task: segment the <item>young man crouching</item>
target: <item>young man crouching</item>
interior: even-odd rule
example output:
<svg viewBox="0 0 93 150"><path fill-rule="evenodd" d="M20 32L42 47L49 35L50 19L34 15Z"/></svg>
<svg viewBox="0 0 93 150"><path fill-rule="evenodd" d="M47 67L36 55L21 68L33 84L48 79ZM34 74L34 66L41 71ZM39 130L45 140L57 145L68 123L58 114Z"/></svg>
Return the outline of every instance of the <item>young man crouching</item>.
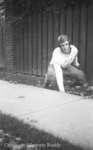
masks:
<svg viewBox="0 0 93 150"><path fill-rule="evenodd" d="M65 92L63 91L65 91L64 84L64 76L63 76L64 74L68 76L74 77L81 81L85 87L86 86L88 85L87 82L84 72L78 68L80 64L79 65L78 58L78 50L75 46L70 44L70 41L67 35L61 34L63 35L58 36L58 47L53 50L51 61L50 61L47 72L45 76L44 84L43 88L44 86L45 88L49 86L49 85L53 79L56 79L57 84L59 91Z"/></svg>

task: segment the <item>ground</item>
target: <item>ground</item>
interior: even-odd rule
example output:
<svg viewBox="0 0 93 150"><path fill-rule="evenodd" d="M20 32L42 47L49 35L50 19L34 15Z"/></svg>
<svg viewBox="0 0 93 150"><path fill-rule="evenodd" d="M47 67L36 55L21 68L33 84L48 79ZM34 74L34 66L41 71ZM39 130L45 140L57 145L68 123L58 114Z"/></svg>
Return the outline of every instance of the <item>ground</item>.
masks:
<svg viewBox="0 0 93 150"><path fill-rule="evenodd" d="M65 89L66 87L66 92L68 92L69 93L70 89L73 94L68 94L63 93L50 90L47 90L35 87L36 86L43 86L42 85L42 81L38 77L37 82L36 82L35 78L30 77L26 79L24 76L15 76L7 75L6 78L4 76L3 80L8 80L8 82L2 81L1 79L0 84L0 110L2 110L8 114L12 114L13 116L17 116L18 118L23 119L31 124L33 124L34 123L37 127L54 134L55 135L60 135L63 139L63 137L76 144L77 144L81 143L85 148L85 145L93 148L93 118L93 103L92 99L87 99L85 100L82 96L75 96L74 92L72 91L71 87L73 88L74 86L74 91L78 90L78 89L82 87L78 85L75 90L75 85L72 84L72 81L66 80ZM32 84L32 82L35 86L31 86L26 85L22 84L18 84L18 82L24 83L27 84L27 83ZM1 130L2 128L3 127L8 127L8 123L5 123L6 126L2 125ZM9 126L11 129L11 125L9 120ZM19 134L19 127L18 126L17 130ZM66 148L66 150L70 150L70 148ZM38 141L42 138L37 138ZM14 127L16 128L15 124L17 123L14 123ZM4 118L6 122L6 117L4 117ZM36 122L32 122L33 119ZM17 131L14 128L13 131ZM81 91L77 92L80 94ZM78 149L79 150L79 148L75 148L73 149ZM0 121L0 125L1 123L3 121ZM42 140L46 138L45 136ZM35 137L35 134L32 135ZM21 130L22 132L23 134L23 130ZM40 134L41 136L41 131Z"/></svg>
<svg viewBox="0 0 93 150"><path fill-rule="evenodd" d="M65 78L64 83L66 93L69 93L70 94L82 96L86 98L91 98L92 100L93 96L93 88L90 89L90 86L86 87L83 87L83 85L75 79L67 78ZM52 86L51 84L49 88L48 86L48 89L55 90L59 91L58 90L57 85L55 82ZM38 86L38 85L39 84L35 85Z"/></svg>
<svg viewBox="0 0 93 150"><path fill-rule="evenodd" d="M82 86L82 84L74 80L69 80L71 79L67 80L67 83L65 85L66 92L71 94L78 95L82 96L86 98L91 98L92 100L93 96L93 89L91 89L91 91L89 86L85 88Z"/></svg>
<svg viewBox="0 0 93 150"><path fill-rule="evenodd" d="M43 150L64 150L85 150L79 146L76 146L66 141L54 136L53 135L43 131L43 130L36 129L35 127L32 127L25 123L19 120L18 119L2 113L0 113L0 150ZM37 144L38 142L38 146Z"/></svg>
<svg viewBox="0 0 93 150"><path fill-rule="evenodd" d="M6 145L7 146L11 147L9 146L18 147L25 146L24 143L27 142L27 144L39 144L39 148L33 150L63 150L61 149L68 150L90 150L84 147L86 146L80 146L78 143L80 139L80 136L79 139L76 138L77 143L71 142L71 136L69 137L71 131L74 135L71 128L70 129L67 128L72 124L74 132L78 133L76 129L74 131L73 120L75 125L75 119L72 115L72 122L71 119L71 114L68 118L67 116L71 113L68 113L68 111L66 111L68 107L67 102L68 100L69 106L73 105L73 103L77 102L76 106L78 106L78 105L80 101L80 97L75 97L71 97L63 93L43 89L21 84L16 84L7 82L0 80L0 133L0 138L1 142L0 145L0 149L3 150L7 149ZM16 139L21 139L22 141L21 145L16 145ZM69 119L70 118L71 123L64 119L64 124L63 121L64 115L66 116L64 117ZM57 138L62 136L58 136L59 132L63 133L62 137L67 136L64 138ZM30 149L21 149L21 148L17 150L32 150L32 148ZM24 124L24 121L29 123L30 124ZM84 135L83 139L86 140L85 135ZM79 105L79 113L81 109ZM81 120L80 122L77 122L77 124L80 124ZM58 134L54 132L57 130ZM72 109L73 111L72 106L70 112L71 112ZM76 98L74 99L72 101L72 98ZM74 140L76 136L77 137L75 134ZM13 149L8 149L11 150L15 150ZM86 114L84 113L82 112L82 114ZM23 121L19 121L21 120L25 120ZM85 129L84 127L83 125L83 129ZM66 141L66 137L68 137L67 139ZM51 145L51 143L53 144L55 145ZM42 148L42 144L44 144L43 146ZM89 109L86 110L90 110L90 107ZM85 145L84 142L83 145ZM14 116L16 117L11 117ZM62 125L61 123L62 120ZM90 125L91 126L92 122ZM48 127L47 129L45 128ZM68 130L70 131L69 133Z"/></svg>
<svg viewBox="0 0 93 150"><path fill-rule="evenodd" d="M35 76L36 75L32 76L25 74L11 74L7 73L7 74L1 72L0 75L0 79L10 81L8 82L21 83L29 85L33 85L37 87L42 87L43 82L44 78L45 77ZM88 88L84 88L83 89L82 84L76 82L74 78L74 80L69 78L66 78L64 83L65 85L65 90L66 92L71 94L78 95L82 96L86 98L91 98L92 100L93 96L93 90L89 90ZM54 82L54 85L48 89L54 90L58 90L56 84Z"/></svg>

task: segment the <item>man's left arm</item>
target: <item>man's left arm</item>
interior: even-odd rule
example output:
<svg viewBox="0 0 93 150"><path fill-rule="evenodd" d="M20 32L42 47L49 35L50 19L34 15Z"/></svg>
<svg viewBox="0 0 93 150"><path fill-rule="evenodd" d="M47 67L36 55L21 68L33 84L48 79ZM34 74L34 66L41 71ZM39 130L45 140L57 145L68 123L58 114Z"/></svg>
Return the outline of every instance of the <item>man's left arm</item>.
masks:
<svg viewBox="0 0 93 150"><path fill-rule="evenodd" d="M78 62L78 57L77 55L72 63L72 65L76 66L74 67L79 67L80 65L79 60Z"/></svg>

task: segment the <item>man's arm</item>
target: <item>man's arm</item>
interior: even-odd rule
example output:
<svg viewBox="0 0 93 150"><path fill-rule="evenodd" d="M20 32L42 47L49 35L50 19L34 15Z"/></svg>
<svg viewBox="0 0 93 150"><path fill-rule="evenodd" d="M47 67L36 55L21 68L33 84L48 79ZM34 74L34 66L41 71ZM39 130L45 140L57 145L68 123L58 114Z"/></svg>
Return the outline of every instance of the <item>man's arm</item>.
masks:
<svg viewBox="0 0 93 150"><path fill-rule="evenodd" d="M55 71L56 75L57 84L60 91L63 92L65 91L64 87L63 78L63 72L60 65L57 64L53 64L54 66Z"/></svg>
<svg viewBox="0 0 93 150"><path fill-rule="evenodd" d="M78 56L76 56L72 64L73 65L77 67L81 66L80 65L78 61Z"/></svg>

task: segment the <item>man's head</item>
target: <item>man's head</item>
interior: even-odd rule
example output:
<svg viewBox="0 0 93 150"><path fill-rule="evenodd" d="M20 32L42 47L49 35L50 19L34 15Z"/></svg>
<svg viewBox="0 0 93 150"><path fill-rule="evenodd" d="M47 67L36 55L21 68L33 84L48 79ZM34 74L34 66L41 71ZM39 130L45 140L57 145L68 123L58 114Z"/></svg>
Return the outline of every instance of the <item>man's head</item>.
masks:
<svg viewBox="0 0 93 150"><path fill-rule="evenodd" d="M63 53L64 51L65 54L69 54L70 52L70 43L69 45L70 40L68 36L64 34L63 34L59 36L58 37L58 43Z"/></svg>

